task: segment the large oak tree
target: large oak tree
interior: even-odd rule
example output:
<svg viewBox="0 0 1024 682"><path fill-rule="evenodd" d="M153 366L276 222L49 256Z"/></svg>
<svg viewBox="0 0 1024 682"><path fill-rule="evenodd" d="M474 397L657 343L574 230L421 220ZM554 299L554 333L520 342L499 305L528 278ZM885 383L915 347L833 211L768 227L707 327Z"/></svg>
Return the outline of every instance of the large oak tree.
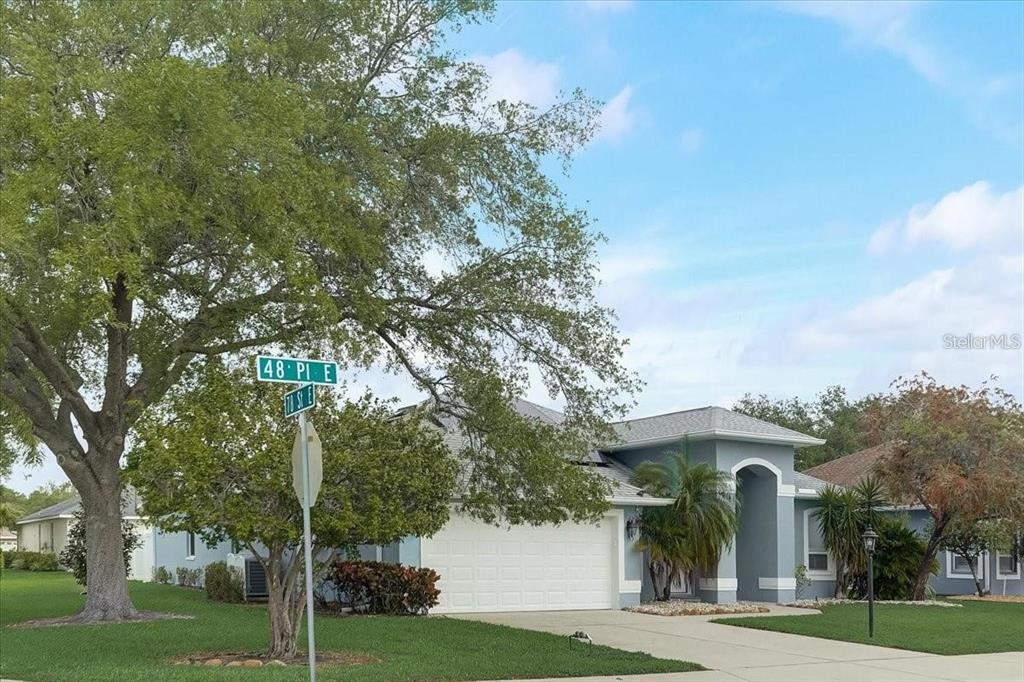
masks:
<svg viewBox="0 0 1024 682"><path fill-rule="evenodd" d="M594 302L594 235L584 214L568 206L544 168L584 145L595 125L595 103L576 91L542 112L522 103L489 101L484 71L444 51L445 32L489 16L489 4L467 0L367 2L288 1L39 2L11 0L4 5L0 66L0 316L0 421L5 459L49 447L81 496L87 517L88 597L79 620L114 620L135 617L120 559L121 460L134 425L202 357L272 348L329 356L352 368L379 361L408 374L444 411L458 412L469 443L464 506L482 518L534 522L593 517L601 509L603 486L566 460L584 451L611 415L622 412L614 397L635 386L624 368L611 314ZM540 429L509 409L533 375L565 401L567 418L560 429Z"/></svg>

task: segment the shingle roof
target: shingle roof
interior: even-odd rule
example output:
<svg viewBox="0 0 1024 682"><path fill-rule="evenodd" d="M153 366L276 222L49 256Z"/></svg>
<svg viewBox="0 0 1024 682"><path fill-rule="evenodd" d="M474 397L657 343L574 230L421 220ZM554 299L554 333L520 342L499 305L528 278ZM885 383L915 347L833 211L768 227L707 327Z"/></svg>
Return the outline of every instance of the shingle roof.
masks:
<svg viewBox="0 0 1024 682"><path fill-rule="evenodd" d="M612 425L621 440L619 444L612 445L610 450L643 443L688 437L695 439L719 438L786 443L797 446L820 445L826 441L787 428L716 406L693 409L618 422Z"/></svg>
<svg viewBox="0 0 1024 682"><path fill-rule="evenodd" d="M802 491L810 490L814 491L814 495L816 495L824 490L830 483L801 472L794 472L794 486L796 489L797 496L801 496Z"/></svg>
<svg viewBox="0 0 1024 682"><path fill-rule="evenodd" d="M49 506L20 518L16 521L17 525L36 521L73 516L81 507L80 497L76 495L72 498ZM141 516L141 500L137 492L133 488L129 487L124 490L124 496L126 504L123 512L125 516L132 517Z"/></svg>
<svg viewBox="0 0 1024 682"><path fill-rule="evenodd" d="M853 486L871 474L879 461L891 452L891 447L888 443L877 446L846 455L807 470L802 473L836 485L847 486Z"/></svg>

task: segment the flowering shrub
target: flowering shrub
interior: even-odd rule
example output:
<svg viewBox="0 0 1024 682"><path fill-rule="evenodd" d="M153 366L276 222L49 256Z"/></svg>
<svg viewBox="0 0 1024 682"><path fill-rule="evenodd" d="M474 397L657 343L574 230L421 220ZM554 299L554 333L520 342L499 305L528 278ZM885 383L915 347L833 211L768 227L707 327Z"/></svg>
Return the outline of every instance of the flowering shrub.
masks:
<svg viewBox="0 0 1024 682"><path fill-rule="evenodd" d="M336 561L332 566L329 578L338 593L340 601L359 611L382 614L421 614L437 604L440 593L436 586L439 576L434 570L427 568L416 568L380 562L352 561Z"/></svg>

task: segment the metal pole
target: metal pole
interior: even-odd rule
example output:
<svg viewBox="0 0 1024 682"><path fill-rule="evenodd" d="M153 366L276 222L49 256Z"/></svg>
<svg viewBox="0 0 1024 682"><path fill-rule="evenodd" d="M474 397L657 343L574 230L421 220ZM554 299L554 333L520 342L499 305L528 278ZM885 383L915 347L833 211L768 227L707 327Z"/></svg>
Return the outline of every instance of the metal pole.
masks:
<svg viewBox="0 0 1024 682"><path fill-rule="evenodd" d="M873 552L868 552L868 589L869 611L869 638L873 638L874 632L874 600L873 577Z"/></svg>
<svg viewBox="0 0 1024 682"><path fill-rule="evenodd" d="M308 434L306 415L303 411L299 416L299 423L302 442L303 458L303 517L306 595L308 654L309 676L311 682L316 682L314 622L312 582L312 562L311 539L309 467Z"/></svg>

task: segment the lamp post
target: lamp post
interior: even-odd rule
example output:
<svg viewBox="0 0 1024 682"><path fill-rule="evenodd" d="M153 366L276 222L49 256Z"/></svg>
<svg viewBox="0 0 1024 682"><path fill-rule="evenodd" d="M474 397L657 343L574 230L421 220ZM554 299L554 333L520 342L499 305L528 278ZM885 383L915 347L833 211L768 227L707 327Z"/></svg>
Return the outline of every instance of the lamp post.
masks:
<svg viewBox="0 0 1024 682"><path fill-rule="evenodd" d="M873 556L878 536L870 526L864 532L862 536L868 559L867 579L868 587L869 619L869 637L873 639L874 631L874 598L873 575Z"/></svg>

